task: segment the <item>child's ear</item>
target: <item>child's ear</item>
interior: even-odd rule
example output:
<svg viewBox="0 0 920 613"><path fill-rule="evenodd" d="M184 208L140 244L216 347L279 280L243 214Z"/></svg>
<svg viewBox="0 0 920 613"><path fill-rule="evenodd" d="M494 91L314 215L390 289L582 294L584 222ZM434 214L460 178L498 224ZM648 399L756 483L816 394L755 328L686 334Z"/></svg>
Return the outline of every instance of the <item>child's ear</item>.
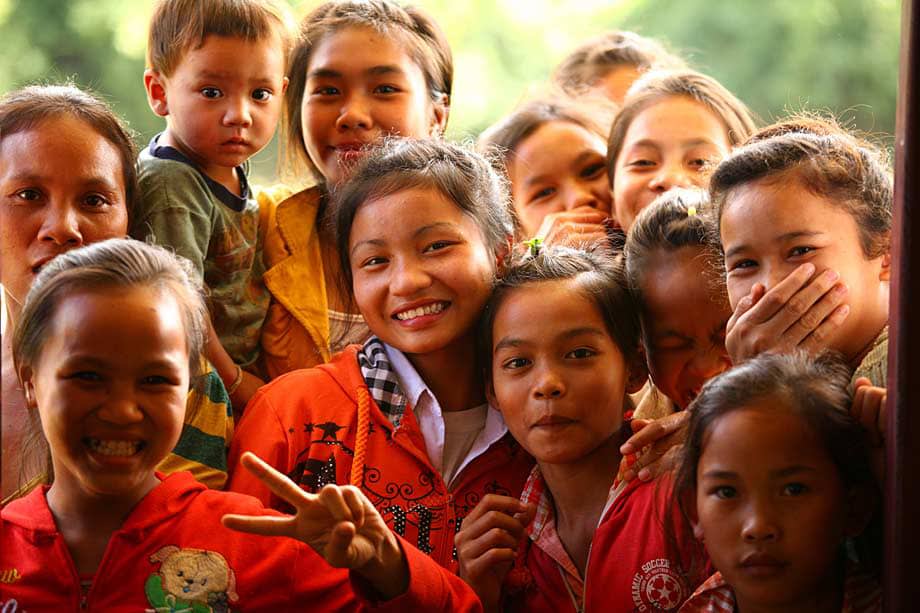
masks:
<svg viewBox="0 0 920 613"><path fill-rule="evenodd" d="M288 87L289 83L289 79L288 77L284 77L282 83L282 87L281 91L279 95L283 95L286 91Z"/></svg>
<svg viewBox="0 0 920 613"><path fill-rule="evenodd" d="M880 281L890 281L891 273L891 257L890 252L886 252L882 257L880 276Z"/></svg>
<svg viewBox="0 0 920 613"><path fill-rule="evenodd" d="M509 235L499 249L497 249L495 255L496 259L495 263L496 267L496 271L501 272L510 258L511 257L514 245L514 240L513 236Z"/></svg>
<svg viewBox="0 0 920 613"><path fill-rule="evenodd" d="M438 99L432 102L432 115L429 128L429 135L433 137L441 137L445 131L450 110L450 100L448 95L443 93L439 95Z"/></svg>
<svg viewBox="0 0 920 613"><path fill-rule="evenodd" d="M18 373L25 398L27 408L32 409L37 408L37 399L35 393L33 381L33 372L31 367L27 366L23 366Z"/></svg>
<svg viewBox="0 0 920 613"><path fill-rule="evenodd" d="M161 74L150 68L144 70L144 82L149 106L157 116L165 117L169 114L167 100L165 80Z"/></svg>

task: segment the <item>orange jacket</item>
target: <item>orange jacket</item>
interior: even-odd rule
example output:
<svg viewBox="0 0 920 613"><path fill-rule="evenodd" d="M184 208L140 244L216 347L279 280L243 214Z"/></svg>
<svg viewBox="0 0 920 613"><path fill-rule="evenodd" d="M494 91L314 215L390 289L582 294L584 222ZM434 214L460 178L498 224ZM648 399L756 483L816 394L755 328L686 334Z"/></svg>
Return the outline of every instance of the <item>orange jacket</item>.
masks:
<svg viewBox="0 0 920 613"><path fill-rule="evenodd" d="M357 361L358 346L351 346L325 365L285 374L259 390L250 402L231 445L229 490L256 496L268 506L285 510L285 505L248 472L238 466L240 456L246 450L254 452L312 493L329 483L358 485L375 505L394 531L448 569L458 570L453 539L463 519L486 493L518 497L534 462L508 433L465 467L454 479L450 491L428 458L425 443L412 411L406 409L396 427L373 401Z"/></svg>

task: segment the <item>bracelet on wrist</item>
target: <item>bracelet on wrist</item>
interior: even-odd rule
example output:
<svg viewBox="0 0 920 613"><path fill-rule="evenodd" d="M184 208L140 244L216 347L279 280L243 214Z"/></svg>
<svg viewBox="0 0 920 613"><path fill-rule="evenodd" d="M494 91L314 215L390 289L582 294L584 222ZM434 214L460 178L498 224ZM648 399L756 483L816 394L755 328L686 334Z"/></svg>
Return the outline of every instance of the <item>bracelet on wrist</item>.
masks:
<svg viewBox="0 0 920 613"><path fill-rule="evenodd" d="M228 386L227 391L229 396L233 395L239 387L242 382L243 378L243 371L240 365L235 365L236 369L236 376L233 382Z"/></svg>

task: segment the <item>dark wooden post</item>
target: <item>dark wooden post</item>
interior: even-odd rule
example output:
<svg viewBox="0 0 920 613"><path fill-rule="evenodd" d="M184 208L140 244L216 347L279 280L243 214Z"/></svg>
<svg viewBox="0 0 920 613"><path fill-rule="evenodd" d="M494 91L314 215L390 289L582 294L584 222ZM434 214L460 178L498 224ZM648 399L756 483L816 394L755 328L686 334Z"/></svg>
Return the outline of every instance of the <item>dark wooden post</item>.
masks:
<svg viewBox="0 0 920 613"><path fill-rule="evenodd" d="M888 475L885 500L886 534L886 556L884 574L885 610L891 612L916 611L920 600L920 583L916 575L916 557L920 547L920 94L917 90L920 71L920 0L902 0L901 48L895 155L895 192L892 252L894 263L891 292L889 360L888 446L887 457Z"/></svg>

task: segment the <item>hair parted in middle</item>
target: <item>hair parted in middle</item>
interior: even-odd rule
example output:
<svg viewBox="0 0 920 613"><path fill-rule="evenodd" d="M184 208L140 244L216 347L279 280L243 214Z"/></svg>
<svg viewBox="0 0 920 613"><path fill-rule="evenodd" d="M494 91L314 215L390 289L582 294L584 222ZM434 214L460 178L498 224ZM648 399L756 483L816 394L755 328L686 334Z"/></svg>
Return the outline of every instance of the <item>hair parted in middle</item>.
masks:
<svg viewBox="0 0 920 613"><path fill-rule="evenodd" d="M291 53L288 68L289 84L284 96L284 108L281 125L281 139L283 151L282 169L295 176L305 169L319 181L323 180L315 165L310 159L305 146L302 122L302 100L305 94L307 72L314 50L328 36L346 27L366 27L389 36L397 37L405 44L407 54L421 69L433 104L440 104L449 110L453 79L453 58L447 38L435 20L424 11L414 6L403 7L391 0L332 0L316 7L301 21L299 37Z"/></svg>
<svg viewBox="0 0 920 613"><path fill-rule="evenodd" d="M366 202L412 188L429 188L438 190L476 223L489 250L496 255L503 253L509 246L513 232L510 198L506 180L485 157L476 152L471 146L451 143L440 139L410 139L390 137L366 154L353 170L347 181L333 192L330 205L336 243L346 290L351 293L352 280L349 245L351 228L359 208Z"/></svg>
<svg viewBox="0 0 920 613"><path fill-rule="evenodd" d="M746 141L756 129L753 115L744 103L712 77L690 70L654 70L642 75L630 88L609 133L607 156L608 183L613 187L616 164L628 130L633 121L647 108L669 97L684 97L700 103L710 110L724 124L729 144L734 147Z"/></svg>
<svg viewBox="0 0 920 613"><path fill-rule="evenodd" d="M641 309L643 304L641 292L642 281L650 266L650 261L655 254L662 252L670 254L686 247L699 248L702 257L712 258L713 286L724 292L724 278L721 273L721 250L711 228L712 220L712 210L707 191L690 188L674 188L661 195L639 213L627 236L624 251L626 275L631 293Z"/></svg>
<svg viewBox="0 0 920 613"><path fill-rule="evenodd" d="M0 140L13 134L33 129L46 121L68 116L83 122L114 146L118 152L122 167L121 172L125 188L125 202L130 222L138 192L137 170L135 166L137 151L131 131L121 118L116 115L105 101L96 95L69 82L59 84L31 85L5 94L0 100Z"/></svg>
<svg viewBox="0 0 920 613"><path fill-rule="evenodd" d="M478 337L480 344L479 354L486 371L486 380L491 380L493 332L495 317L508 295L517 288L536 283L569 280L573 281L577 290L596 306L603 319L608 332L629 365L640 363L640 333L639 314L628 292L622 257L614 257L608 249L583 250L562 246L538 247L519 254L502 270L483 312Z"/></svg>

